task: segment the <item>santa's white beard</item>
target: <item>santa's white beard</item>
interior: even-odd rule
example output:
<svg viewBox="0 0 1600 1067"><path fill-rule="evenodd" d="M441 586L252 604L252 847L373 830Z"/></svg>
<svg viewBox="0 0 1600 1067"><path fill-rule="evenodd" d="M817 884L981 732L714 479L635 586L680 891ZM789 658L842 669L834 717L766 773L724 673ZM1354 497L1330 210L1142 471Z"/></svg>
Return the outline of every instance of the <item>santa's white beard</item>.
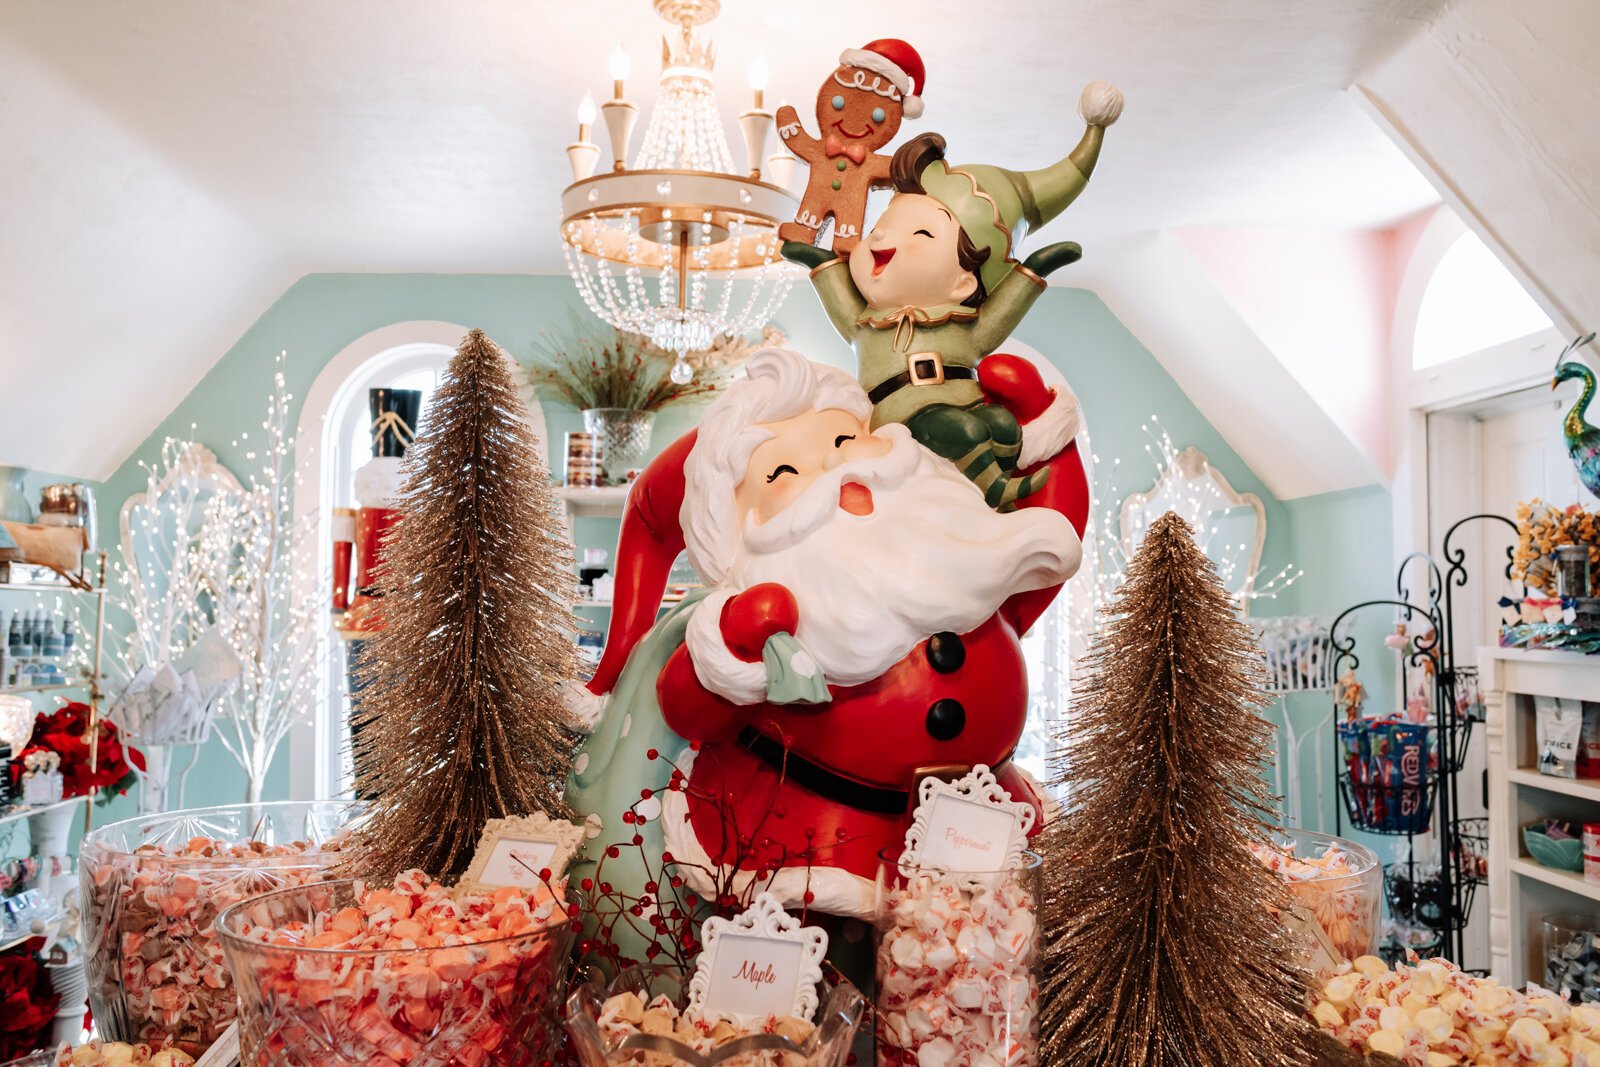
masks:
<svg viewBox="0 0 1600 1067"><path fill-rule="evenodd" d="M979 489L948 462L917 444L903 425L889 425L876 432L893 440L893 449L885 456L844 465L821 476L804 494L766 524L746 523L742 545L725 587L737 590L768 581L782 584L799 602L798 640L820 666L830 684L849 686L876 678L934 632L967 633L988 619L1011 595L1064 582L1078 567L1082 547L1069 521L1060 512L1039 508L999 514L986 504ZM871 489L873 511L856 516L840 509L840 486L855 481Z"/></svg>

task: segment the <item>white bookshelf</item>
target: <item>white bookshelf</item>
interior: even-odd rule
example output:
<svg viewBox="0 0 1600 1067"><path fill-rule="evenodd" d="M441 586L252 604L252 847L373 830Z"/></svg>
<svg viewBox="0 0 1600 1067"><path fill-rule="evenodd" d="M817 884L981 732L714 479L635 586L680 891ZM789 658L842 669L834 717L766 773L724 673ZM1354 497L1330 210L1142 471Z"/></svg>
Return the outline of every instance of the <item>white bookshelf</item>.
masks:
<svg viewBox="0 0 1600 1067"><path fill-rule="evenodd" d="M1539 774L1536 761L1536 726L1533 697L1539 695L1600 701L1600 657L1560 651L1486 648L1479 651L1479 683L1486 706L1489 830L1490 964L1493 975L1515 987L1543 978L1542 920L1547 914L1568 913L1593 915L1600 929L1600 884L1585 882L1583 875L1540 866L1527 855L1521 839L1521 826L1544 816L1562 818L1577 824L1600 821L1600 779L1565 779Z"/></svg>

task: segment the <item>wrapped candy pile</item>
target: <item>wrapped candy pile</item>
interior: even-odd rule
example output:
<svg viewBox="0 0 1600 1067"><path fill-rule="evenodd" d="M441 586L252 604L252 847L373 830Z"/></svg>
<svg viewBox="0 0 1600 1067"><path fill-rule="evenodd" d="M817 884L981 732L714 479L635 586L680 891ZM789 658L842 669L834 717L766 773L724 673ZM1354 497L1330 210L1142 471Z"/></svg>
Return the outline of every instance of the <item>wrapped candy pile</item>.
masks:
<svg viewBox="0 0 1600 1067"><path fill-rule="evenodd" d="M178 1049L154 1050L147 1044L104 1043L93 1041L75 1048L65 1044L61 1045L56 1054L53 1067L187 1067L195 1062L193 1057Z"/></svg>
<svg viewBox="0 0 1600 1067"><path fill-rule="evenodd" d="M634 991L617 993L604 1001L598 1020L599 1028L609 1047L616 1048L619 1043L638 1033L669 1038L706 1055L738 1038L757 1033L775 1033L802 1047L810 1038L814 1028L810 1021L791 1016L770 1017L759 1026L742 1027L726 1020L719 1020L714 1024L680 1011L670 997L658 995L646 1005ZM765 1049L717 1060L732 1067L804 1067L805 1057L797 1053ZM607 1062L612 1064L671 1065L677 1061L666 1053L637 1050L613 1053Z"/></svg>
<svg viewBox="0 0 1600 1067"><path fill-rule="evenodd" d="M454 893L420 871L407 871L388 889L345 880L257 896L223 915L220 925L240 996L241 1062L248 1067L447 1067L522 1067L540 1061L553 1013L578 906L564 901L564 885L502 888L481 894Z"/></svg>
<svg viewBox="0 0 1600 1067"><path fill-rule="evenodd" d="M302 841L269 845L259 841L229 842L209 837L195 837L178 846L147 844L121 854L88 842L79 868L87 902L85 925L89 941L87 956L93 1011L105 1034L158 1047L173 1045L194 1055L202 1054L233 1021L236 1011L233 990L213 925L221 911L235 902L266 891L324 880L344 840L340 836L318 845Z"/></svg>
<svg viewBox="0 0 1600 1067"><path fill-rule="evenodd" d="M882 909L877 966L878 1058L880 1065L919 1065L923 1067L1027 1067L1039 1063L1037 1031L1038 987L1033 971L1037 948L1036 900L1019 880L1002 879L996 887L965 888L950 879L923 873L912 878L907 886L893 889Z"/></svg>
<svg viewBox="0 0 1600 1067"><path fill-rule="evenodd" d="M1351 1049L1389 1055L1412 1067L1447 1067L1451 1065L1540 1065L1544 1067L1600 1067L1600 1006L1570 1005L1551 993L1524 994L1462 972L1443 958L1389 970L1377 957L1364 956L1344 965L1324 985L1313 1006L1313 1018L1323 1031Z"/></svg>
<svg viewBox="0 0 1600 1067"><path fill-rule="evenodd" d="M1352 959L1366 954L1374 948L1379 915L1381 872L1373 866L1370 881L1354 868L1346 851L1334 844L1317 857L1296 857L1291 846L1282 849L1255 842L1251 847L1258 860L1283 879L1297 900L1312 913L1341 959Z"/></svg>

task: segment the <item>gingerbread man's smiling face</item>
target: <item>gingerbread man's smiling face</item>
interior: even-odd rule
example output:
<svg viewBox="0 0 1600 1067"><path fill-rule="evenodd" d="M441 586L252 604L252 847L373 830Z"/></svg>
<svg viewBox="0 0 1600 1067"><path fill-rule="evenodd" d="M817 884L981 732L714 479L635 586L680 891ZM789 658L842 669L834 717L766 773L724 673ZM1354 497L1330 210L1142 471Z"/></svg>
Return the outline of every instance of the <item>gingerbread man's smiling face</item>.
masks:
<svg viewBox="0 0 1600 1067"><path fill-rule="evenodd" d="M859 146L867 154L888 145L898 131L903 117L903 99L886 78L871 71L842 64L819 91L816 113L823 142L830 143L835 137L843 147Z"/></svg>

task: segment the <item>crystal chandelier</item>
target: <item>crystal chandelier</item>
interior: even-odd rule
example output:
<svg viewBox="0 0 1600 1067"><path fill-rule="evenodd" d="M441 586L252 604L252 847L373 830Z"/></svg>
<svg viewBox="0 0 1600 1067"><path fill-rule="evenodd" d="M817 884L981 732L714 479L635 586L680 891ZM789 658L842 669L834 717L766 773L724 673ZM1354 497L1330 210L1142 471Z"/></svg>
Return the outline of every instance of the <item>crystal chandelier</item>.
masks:
<svg viewBox="0 0 1600 1067"><path fill-rule="evenodd" d="M619 45L611 59L613 98L599 107L610 138L614 165L609 172L594 174L601 150L589 139L597 108L588 94L579 108L579 139L566 149L575 179L562 196L562 238L566 263L589 310L614 327L641 335L679 355L670 376L681 385L693 376L686 354L710 347L721 336L738 337L764 325L786 297L794 272L780 257L776 226L794 215L798 201L785 189L795 161L782 149L765 161L776 184L762 180L762 154L773 120L764 106L766 64L758 57L750 67L753 106L739 116L749 166L737 172L722 128L713 75L715 48L694 30L717 15L721 0L652 0L657 14L679 29L676 43L665 39L657 101L632 168L625 161L639 109L624 97L630 63Z"/></svg>

